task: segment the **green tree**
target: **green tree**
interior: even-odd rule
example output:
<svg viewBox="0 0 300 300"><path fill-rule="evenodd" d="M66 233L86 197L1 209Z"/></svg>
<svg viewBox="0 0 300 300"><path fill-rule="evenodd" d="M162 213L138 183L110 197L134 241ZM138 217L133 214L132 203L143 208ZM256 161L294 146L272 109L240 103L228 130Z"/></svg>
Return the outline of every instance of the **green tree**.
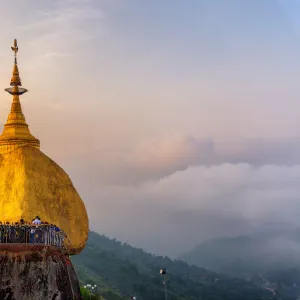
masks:
<svg viewBox="0 0 300 300"><path fill-rule="evenodd" d="M152 255L141 250L108 238L90 231L87 245L80 255L76 255L72 259L81 283L89 282L92 284L97 284L98 297L102 296L105 300L114 300L129 299L131 295L136 296L137 300L159 300L164 299L164 287L162 282L163 278L159 273L160 268L165 267L168 273L167 280L168 300L255 300L272 297L272 293L244 280L232 278L228 276L218 274L196 266L192 266L180 260L173 260L167 257ZM281 300L288 300L282 297Z"/></svg>

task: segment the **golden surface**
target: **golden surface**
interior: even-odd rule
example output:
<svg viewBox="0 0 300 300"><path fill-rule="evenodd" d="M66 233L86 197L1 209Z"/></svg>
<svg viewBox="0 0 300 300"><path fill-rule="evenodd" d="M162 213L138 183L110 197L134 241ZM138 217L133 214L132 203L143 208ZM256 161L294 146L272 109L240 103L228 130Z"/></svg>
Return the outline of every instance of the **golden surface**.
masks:
<svg viewBox="0 0 300 300"><path fill-rule="evenodd" d="M11 106L11 110L6 123L4 126L4 130L0 136L0 154L4 154L13 150L19 146L23 146L26 145L34 147L38 149L40 148L40 144L39 140L34 137L30 132L24 116L22 112L21 103L20 105L19 95L13 95L13 101ZM14 85L14 89L18 89L18 87Z"/></svg>
<svg viewBox="0 0 300 300"><path fill-rule="evenodd" d="M19 76L19 72L17 64L15 62L13 70L13 74L12 76L10 85L13 86L21 86L22 84L21 85L21 80Z"/></svg>
<svg viewBox="0 0 300 300"><path fill-rule="evenodd" d="M22 218L26 221L30 221L38 215L43 221L55 224L65 232L72 243L68 245L69 253L74 254L78 253L84 248L88 235L89 226L87 213L84 204L72 183L68 175L52 160L40 151L40 141L31 135L22 110L19 95L25 91L20 91L18 86L22 86L17 65L16 55L18 51L17 41L15 39L14 47L11 47L15 54L15 60L12 80L11 80L13 99L11 110L3 131L0 137L0 221L5 222L17 222Z"/></svg>
<svg viewBox="0 0 300 300"><path fill-rule="evenodd" d="M34 137L30 132L23 113L22 110L20 101L18 96L22 93L19 90L19 86L21 86L21 80L19 76L19 72L17 64L17 59L16 57L18 50L17 40L15 38L14 42L14 46L11 48L14 53L15 57L14 65L13 69L13 73L10 84L12 86L13 100L11 107L11 110L6 123L4 126L4 129L0 137L0 154L4 154L13 150L20 146L29 146L34 147L40 149L40 144L39 140Z"/></svg>
<svg viewBox="0 0 300 300"><path fill-rule="evenodd" d="M73 249L69 249L72 255L79 252L84 248L88 235L88 218L85 206L67 174L53 161L39 150L32 147L24 146L17 149L5 155L0 155L0 221L17 222L22 218L27 221L31 221L36 215L40 216L41 220L54 224L63 229L71 241Z"/></svg>

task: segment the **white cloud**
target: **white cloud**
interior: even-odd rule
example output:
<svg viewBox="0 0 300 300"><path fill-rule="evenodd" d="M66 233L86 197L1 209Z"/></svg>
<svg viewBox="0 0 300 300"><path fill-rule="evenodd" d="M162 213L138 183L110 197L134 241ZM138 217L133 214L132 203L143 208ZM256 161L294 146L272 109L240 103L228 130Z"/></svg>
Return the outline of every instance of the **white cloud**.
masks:
<svg viewBox="0 0 300 300"><path fill-rule="evenodd" d="M93 227L102 232L106 232L123 240L127 240L133 243L159 253L163 248L166 252L177 254L190 248L204 239L224 235L234 235L251 233L269 228L269 224L277 223L278 226L292 228L300 227L299 213L300 209L299 194L300 166L293 167L269 165L258 167L254 167L247 164L225 164L216 166L206 167L201 166L189 168L178 172L157 182L148 183L135 188L114 186L89 189L82 188L83 195L94 200L87 202Z"/></svg>
<svg viewBox="0 0 300 300"><path fill-rule="evenodd" d="M270 146L266 147L265 140L241 141L237 156L235 142L232 149L210 139L202 140L181 136L165 137L161 138L145 140L134 147L117 153L110 151L111 156L104 155L108 151L93 153L91 161L86 154L67 164L67 168L74 175L73 179L84 199L88 199L87 204L91 219L92 228L158 253L163 252L177 254L192 247L203 239L225 235L231 236L265 230L300 227L299 215L300 205L298 198L300 191L300 165L296 156L290 156L296 150L290 146L298 147L298 139L276 140L269 140ZM270 163L264 164L260 156L269 158ZM283 163L282 156L287 158L288 164Z"/></svg>

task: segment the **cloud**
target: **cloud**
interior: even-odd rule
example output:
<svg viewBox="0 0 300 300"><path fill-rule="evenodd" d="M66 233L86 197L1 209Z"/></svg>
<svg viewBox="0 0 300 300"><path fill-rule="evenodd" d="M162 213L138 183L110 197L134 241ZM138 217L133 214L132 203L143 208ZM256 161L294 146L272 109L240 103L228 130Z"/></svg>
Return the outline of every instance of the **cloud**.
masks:
<svg viewBox="0 0 300 300"><path fill-rule="evenodd" d="M290 137L272 138L268 137L266 138L257 138L228 141L219 146L220 151L219 156L220 161L226 162L226 161L234 163L239 162L244 162L256 165L270 164L289 165L300 164L300 158L299 154L300 148L300 137Z"/></svg>
<svg viewBox="0 0 300 300"><path fill-rule="evenodd" d="M66 164L80 193L87 201L92 228L157 253L176 255L191 248L202 240L215 237L276 231L285 234L284 229L289 230L300 227L298 215L300 210L299 198L300 164L296 154L299 147L299 138L241 140L230 143L226 143L209 139L198 139L186 136L174 136L169 138L165 137L146 140L120 152L103 150L92 154L75 157Z"/></svg>
<svg viewBox="0 0 300 300"><path fill-rule="evenodd" d="M88 174L92 174L94 183L100 185L136 185L151 181L158 181L175 173L194 166L216 166L226 164L243 164L258 167L269 165L288 166L292 166L300 164L300 158L298 154L300 151L300 138L266 138L248 139L220 141L209 138L203 139L190 136L174 135L139 140L128 144L126 148L118 144L102 147L97 151L85 153L79 155L73 154L73 156L65 159L66 166L73 174L78 174L79 169L81 174L86 174L85 178L87 178Z"/></svg>
<svg viewBox="0 0 300 300"><path fill-rule="evenodd" d="M299 215L300 207L299 196L300 165L291 167L270 165L255 167L248 164L224 164L206 167L202 166L192 167L155 182L144 184L137 187L99 187L94 190L82 190L83 194L94 200L90 202L90 217L94 228L157 253L171 253L175 255L192 247L204 239L221 236L233 236L241 234L250 234L272 229L273 230L287 228L292 229L300 226Z"/></svg>

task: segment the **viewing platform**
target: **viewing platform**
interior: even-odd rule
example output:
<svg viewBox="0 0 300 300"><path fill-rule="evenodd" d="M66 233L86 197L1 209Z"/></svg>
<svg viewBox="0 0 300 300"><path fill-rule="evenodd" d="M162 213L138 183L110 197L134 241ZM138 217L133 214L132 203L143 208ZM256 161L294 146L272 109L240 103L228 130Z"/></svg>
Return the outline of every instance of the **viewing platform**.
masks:
<svg viewBox="0 0 300 300"><path fill-rule="evenodd" d="M51 246L62 250L68 252L67 249L70 249L71 243L66 234L62 230L55 226L51 225L31 225L25 224L21 225L10 225L6 224L4 225L0 225L0 248L9 247L9 245L20 244L27 244L30 248L37 245L42 246Z"/></svg>

